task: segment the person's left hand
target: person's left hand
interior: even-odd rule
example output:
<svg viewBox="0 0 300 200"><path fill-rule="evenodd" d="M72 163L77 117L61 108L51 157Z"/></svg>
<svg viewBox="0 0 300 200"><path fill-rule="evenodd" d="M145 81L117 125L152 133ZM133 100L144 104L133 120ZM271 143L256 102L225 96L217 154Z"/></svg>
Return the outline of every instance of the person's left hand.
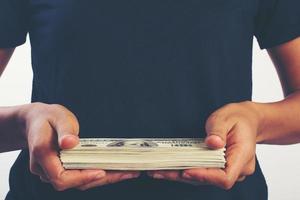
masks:
<svg viewBox="0 0 300 200"><path fill-rule="evenodd" d="M207 184L211 184L226 189L232 188L236 181L240 181L244 180L246 176L253 174L255 170L255 160L256 138L257 134L259 131L259 125L261 122L261 117L253 102L243 102L241 103L237 103L229 104L223 107L211 114L206 123L206 129L207 135L205 142L209 148L216 149L222 148L226 145L226 166L224 169L210 168L203 168L191 169L180 171L149 171L148 175L156 179L163 179L188 183L196 185Z"/></svg>

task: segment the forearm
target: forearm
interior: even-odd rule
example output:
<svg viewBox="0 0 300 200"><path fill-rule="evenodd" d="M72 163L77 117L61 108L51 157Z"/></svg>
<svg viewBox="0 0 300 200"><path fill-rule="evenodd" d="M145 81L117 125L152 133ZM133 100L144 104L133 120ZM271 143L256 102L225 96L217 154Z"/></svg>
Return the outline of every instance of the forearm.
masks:
<svg viewBox="0 0 300 200"><path fill-rule="evenodd" d="M24 134L24 122L19 118L20 110L24 106L14 106L12 107L0 107L0 152L3 152L16 150L24 148L26 148L27 144Z"/></svg>
<svg viewBox="0 0 300 200"><path fill-rule="evenodd" d="M11 48L7 49L0 49L0 77L3 72L11 57L14 51L14 48Z"/></svg>
<svg viewBox="0 0 300 200"><path fill-rule="evenodd" d="M261 117L260 122L257 138L257 143L272 144L291 144L300 142L300 91L297 91L287 97L283 100L278 102L272 103L254 103L255 109L259 112Z"/></svg>

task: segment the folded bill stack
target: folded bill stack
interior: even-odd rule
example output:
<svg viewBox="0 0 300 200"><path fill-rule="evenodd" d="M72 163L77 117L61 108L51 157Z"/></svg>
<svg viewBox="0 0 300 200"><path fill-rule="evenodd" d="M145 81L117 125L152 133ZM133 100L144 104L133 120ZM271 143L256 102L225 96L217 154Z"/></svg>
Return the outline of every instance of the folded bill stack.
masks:
<svg viewBox="0 0 300 200"><path fill-rule="evenodd" d="M225 156L225 148L216 150L209 149L201 138L136 138L132 139L124 138L88 138L84 139L80 139L80 143L75 148L61 151L60 154L60 159L65 169L93 169L116 170L164 170L198 168L224 168L226 163Z"/></svg>

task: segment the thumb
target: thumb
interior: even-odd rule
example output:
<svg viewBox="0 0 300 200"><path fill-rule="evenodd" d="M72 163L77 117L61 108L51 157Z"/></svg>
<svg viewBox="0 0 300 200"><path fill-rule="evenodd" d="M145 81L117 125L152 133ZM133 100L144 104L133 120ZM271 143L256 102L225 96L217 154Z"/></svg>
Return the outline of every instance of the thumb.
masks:
<svg viewBox="0 0 300 200"><path fill-rule="evenodd" d="M230 129L230 124L222 118L216 114L213 114L207 119L205 127L207 135L205 142L208 147L214 149L219 149L225 147L226 143L227 135Z"/></svg>
<svg viewBox="0 0 300 200"><path fill-rule="evenodd" d="M70 149L76 146L79 142L79 137L73 134L67 133L69 132L64 132L66 133L62 133L58 134L58 143L60 148L63 149Z"/></svg>
<svg viewBox="0 0 300 200"><path fill-rule="evenodd" d="M55 130L57 134L58 142L60 148L63 149L69 149L75 147L79 142L79 125L78 121L74 115L73 114L71 115L64 116L64 114L57 116L56 120L52 122L50 122L52 126Z"/></svg>

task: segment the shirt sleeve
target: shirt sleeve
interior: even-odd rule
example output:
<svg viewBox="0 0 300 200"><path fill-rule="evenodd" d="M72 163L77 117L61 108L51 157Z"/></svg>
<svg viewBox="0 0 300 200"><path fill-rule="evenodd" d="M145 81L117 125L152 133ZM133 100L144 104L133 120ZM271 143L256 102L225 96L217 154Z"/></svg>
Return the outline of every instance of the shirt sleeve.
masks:
<svg viewBox="0 0 300 200"><path fill-rule="evenodd" d="M0 0L0 48L8 48L15 47L24 43L25 43L28 30L28 0Z"/></svg>
<svg viewBox="0 0 300 200"><path fill-rule="evenodd" d="M261 49L270 48L281 44L287 42L300 36L300 0L259 0L259 4L258 13L255 20L255 34Z"/></svg>

